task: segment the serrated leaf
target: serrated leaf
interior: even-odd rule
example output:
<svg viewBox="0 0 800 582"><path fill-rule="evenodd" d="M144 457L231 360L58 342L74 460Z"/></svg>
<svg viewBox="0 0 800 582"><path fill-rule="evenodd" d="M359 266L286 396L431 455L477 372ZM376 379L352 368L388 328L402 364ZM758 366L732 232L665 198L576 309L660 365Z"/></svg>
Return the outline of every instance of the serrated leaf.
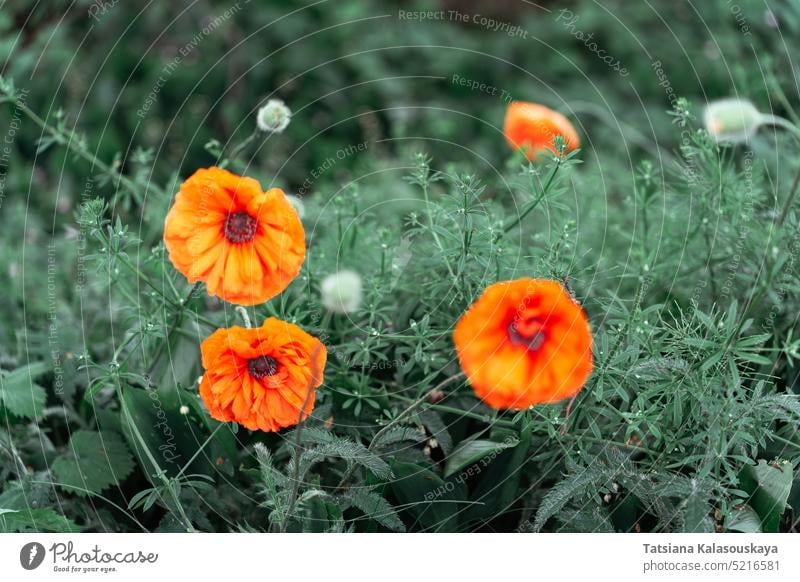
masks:
<svg viewBox="0 0 800 582"><path fill-rule="evenodd" d="M301 476L305 475L312 465L323 460L328 457L337 457L352 463L360 465L367 469L380 479L387 479L391 477L391 470L388 464L375 454L362 445L337 436L334 442L320 445L306 450L299 459ZM293 466L286 470L288 474L292 474Z"/></svg>
<svg viewBox="0 0 800 582"><path fill-rule="evenodd" d="M360 510L367 516L376 521L391 531L400 532L405 532L406 528L393 507L381 496L374 492L360 488L349 490L344 496L345 500Z"/></svg>
<svg viewBox="0 0 800 582"><path fill-rule="evenodd" d="M404 426L399 426L391 429L382 435L375 441L374 446L378 448L384 448L390 445L402 442L421 442L427 438L425 433L416 428Z"/></svg>
<svg viewBox="0 0 800 582"><path fill-rule="evenodd" d="M43 532L72 533L80 531L80 527L73 522L51 508L42 508L17 510L0 508L0 532L7 533Z"/></svg>
<svg viewBox="0 0 800 582"><path fill-rule="evenodd" d="M583 495L589 486L603 479L601 472L587 468L582 471L566 477L547 492L538 508L534 522L534 528L536 532L540 531L547 521L561 510L571 499Z"/></svg>
<svg viewBox="0 0 800 582"><path fill-rule="evenodd" d="M49 367L44 362L39 362L18 368L10 372L0 372L0 404L15 416L26 418L35 418L40 417L44 408L46 399L46 390L34 382L32 379L49 371Z"/></svg>
<svg viewBox="0 0 800 582"><path fill-rule="evenodd" d="M67 490L74 493L80 493L82 488L97 494L108 487L119 483L132 472L134 465L132 456L121 437L110 431L97 432L83 430L73 433L67 451L55 460L52 466L53 473L60 484L65 485Z"/></svg>

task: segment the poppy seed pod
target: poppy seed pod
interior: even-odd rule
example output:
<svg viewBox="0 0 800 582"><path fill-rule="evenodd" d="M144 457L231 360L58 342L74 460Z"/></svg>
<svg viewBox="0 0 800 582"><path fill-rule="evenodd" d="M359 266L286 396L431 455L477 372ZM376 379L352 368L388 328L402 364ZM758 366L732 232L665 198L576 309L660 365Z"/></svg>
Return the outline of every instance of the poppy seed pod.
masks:
<svg viewBox="0 0 800 582"><path fill-rule="evenodd" d="M291 111L281 100L275 99L270 99L264 106L260 108L257 114L257 125L260 130L267 133L280 133L284 131L289 124L291 119Z"/></svg>
<svg viewBox="0 0 800 582"><path fill-rule="evenodd" d="M720 143L745 143L756 133L764 121L764 117L750 101L733 98L728 98L711 102L706 107L704 113L704 123L707 130L714 140Z"/></svg>
<svg viewBox="0 0 800 582"><path fill-rule="evenodd" d="M362 301L362 281L360 276L356 272L349 270L343 270L326 277L323 281L321 286L322 300L323 305L329 310L336 313L350 313L359 309Z"/></svg>

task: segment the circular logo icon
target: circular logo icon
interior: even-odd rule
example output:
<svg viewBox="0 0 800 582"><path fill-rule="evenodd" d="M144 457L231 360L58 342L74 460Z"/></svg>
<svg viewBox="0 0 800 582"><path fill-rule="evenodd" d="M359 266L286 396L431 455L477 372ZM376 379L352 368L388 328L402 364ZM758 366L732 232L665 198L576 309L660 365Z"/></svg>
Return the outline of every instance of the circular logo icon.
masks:
<svg viewBox="0 0 800 582"><path fill-rule="evenodd" d="M43 545L37 542L30 542L23 546L20 552L20 562L23 568L27 570L33 570L41 565L45 557L45 549Z"/></svg>

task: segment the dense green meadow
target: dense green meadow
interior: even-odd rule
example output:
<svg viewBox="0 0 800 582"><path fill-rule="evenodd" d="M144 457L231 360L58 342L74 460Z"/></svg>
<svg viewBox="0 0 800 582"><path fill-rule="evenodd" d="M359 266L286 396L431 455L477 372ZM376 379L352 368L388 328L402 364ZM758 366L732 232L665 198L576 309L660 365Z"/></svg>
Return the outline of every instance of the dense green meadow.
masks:
<svg viewBox="0 0 800 582"><path fill-rule="evenodd" d="M800 84L800 4L792 0L393 1L199 0L187 3L102 0L0 0L0 421L0 531L609 532L796 532L800 526L800 367L800 201ZM216 165L298 196L308 249L301 273L278 297L241 310L192 285L171 264L163 243L165 218L181 182L197 169ZM479 400L462 374L452 340L454 324L489 284L524 277L560 280L589 316L595 370L568 411L566 400L519 411L491 409ZM255 431L213 419L198 394L201 342L215 330L271 317L292 322L325 343L328 359L310 418L280 432ZM578 152L544 155L532 162L508 147L502 130L506 108L515 100L539 102L566 115L582 139ZM745 99L781 122L765 124L744 143L717 143L703 119L707 102L726 97ZM344 269L356 272L364 289L355 309L339 313L323 298L325 277ZM281 133L258 130L257 112L270 98L283 100L292 119Z"/></svg>

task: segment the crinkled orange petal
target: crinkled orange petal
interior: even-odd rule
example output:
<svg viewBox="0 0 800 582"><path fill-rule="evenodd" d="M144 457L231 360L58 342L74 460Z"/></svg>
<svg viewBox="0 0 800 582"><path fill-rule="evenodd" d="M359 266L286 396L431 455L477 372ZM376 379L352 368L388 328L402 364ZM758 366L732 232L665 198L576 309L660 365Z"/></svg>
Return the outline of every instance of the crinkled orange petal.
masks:
<svg viewBox="0 0 800 582"><path fill-rule="evenodd" d="M236 326L215 331L201 343L202 366L205 370L200 385L200 395L213 418L224 422L235 421L251 430L274 431L296 424L301 417L306 418L313 410L316 388L321 385L327 356L326 349L320 341L293 324L269 317L260 328L243 328ZM272 357L277 364L274 373L257 378L250 372L249 361L264 356Z"/></svg>
<svg viewBox="0 0 800 582"><path fill-rule="evenodd" d="M198 170L182 184L165 221L164 240L171 262L191 283L203 280L209 293L231 303L246 305L262 303L282 292L298 274L305 257L305 234L301 221L281 189L273 188L264 193L256 180L235 175L223 169L214 167ZM226 220L237 213L246 213L256 225L248 240L233 240L226 235Z"/></svg>
<svg viewBox="0 0 800 582"><path fill-rule="evenodd" d="M490 285L457 323L454 332L454 341L460 364L477 395L488 405L497 408L523 409L537 404L554 402L574 396L584 386L593 368L591 331L585 312L556 281L524 278ZM540 329L541 337L521 337L516 329ZM529 325L531 318L536 325Z"/></svg>

